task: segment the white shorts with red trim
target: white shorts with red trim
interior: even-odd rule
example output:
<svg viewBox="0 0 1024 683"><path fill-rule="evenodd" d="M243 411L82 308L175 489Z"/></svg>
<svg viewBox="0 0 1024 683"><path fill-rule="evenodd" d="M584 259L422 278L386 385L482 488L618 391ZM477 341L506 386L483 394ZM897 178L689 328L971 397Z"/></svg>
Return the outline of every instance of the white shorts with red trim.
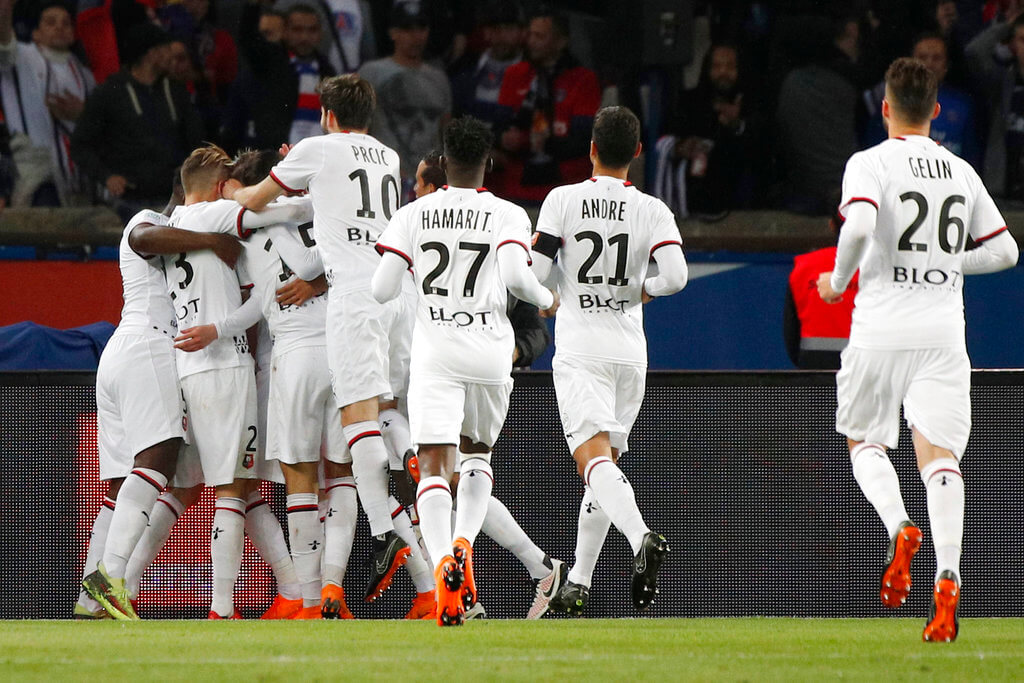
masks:
<svg viewBox="0 0 1024 683"><path fill-rule="evenodd" d="M270 368L258 364L255 375L257 402L257 432L258 430L256 461L255 469L259 479L284 484L284 477L278 461L271 459L268 447L268 437L267 433L268 421L268 408L270 392L271 374Z"/></svg>
<svg viewBox="0 0 1024 683"><path fill-rule="evenodd" d="M499 435L507 415L513 382L511 378L500 384L480 384L441 376L413 374L410 378L408 403L411 438L414 444L460 444L460 436L466 436L474 442L492 447Z"/></svg>
<svg viewBox="0 0 1024 683"><path fill-rule="evenodd" d="M628 437L640 409L645 392L646 369L635 365L601 362L556 353L552 365L554 386L564 433L570 452L601 432L607 432L612 447L623 453L628 450Z"/></svg>
<svg viewBox="0 0 1024 683"><path fill-rule="evenodd" d="M950 450L958 460L962 458L971 430L970 380L971 370L969 358L964 348L947 348L904 350L882 350L847 347L841 354L841 368L837 374L837 405L836 430L854 441L877 443L892 448L898 447L900 408L901 403L908 426L916 429L933 445Z"/></svg>
<svg viewBox="0 0 1024 683"><path fill-rule="evenodd" d="M351 458L342 429L339 410L334 398L328 375L324 370L327 365L327 351L325 346L297 347L272 359L268 420L268 457L286 464L319 462L322 451L329 460L338 463L351 463Z"/></svg>
<svg viewBox="0 0 1024 683"><path fill-rule="evenodd" d="M231 368L210 370L181 378L181 385L186 400L189 433L193 447L186 448L184 456L180 459L173 485L177 487L189 487L204 482L209 486L227 485L236 479L257 479L256 464L258 434L255 378L252 366Z"/></svg>
<svg viewBox="0 0 1024 683"><path fill-rule="evenodd" d="M109 341L100 359L96 377L96 394L100 480L124 477L132 470L135 456L145 449L169 439L185 437L184 411L171 338L128 334L115 334Z"/></svg>
<svg viewBox="0 0 1024 683"><path fill-rule="evenodd" d="M329 296L327 314L327 349L331 383L337 407L341 408L363 400L378 397L389 399L404 392L407 388L411 344L414 319L408 296L403 295L384 304L378 303L367 289Z"/></svg>

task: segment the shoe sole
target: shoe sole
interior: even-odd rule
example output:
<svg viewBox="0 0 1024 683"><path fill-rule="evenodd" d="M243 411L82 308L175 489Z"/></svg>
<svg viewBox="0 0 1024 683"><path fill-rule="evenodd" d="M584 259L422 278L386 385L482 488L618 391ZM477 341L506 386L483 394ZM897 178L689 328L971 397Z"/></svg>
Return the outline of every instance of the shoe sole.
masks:
<svg viewBox="0 0 1024 683"><path fill-rule="evenodd" d="M882 604L891 609L897 608L904 604L910 592L911 582L910 566L914 555L919 551L922 541L922 533L918 527L909 526L902 529L898 533L893 559L886 568L882 576L879 596Z"/></svg>
<svg viewBox="0 0 1024 683"><path fill-rule="evenodd" d="M112 587L105 577L97 569L82 580L82 586L91 597L104 608L108 615L116 620L123 621L139 620L133 612L124 611L111 597Z"/></svg>
<svg viewBox="0 0 1024 683"><path fill-rule="evenodd" d="M565 563L555 560L556 564L552 573L552 584L550 590L550 594L540 591L540 587L538 583L538 592L528 612L526 620L536 620L542 618L549 610L551 601L562 584L565 572Z"/></svg>
<svg viewBox="0 0 1024 683"><path fill-rule="evenodd" d="M457 626L463 623L464 612L461 593L464 577L456 561L452 558L441 567L442 579L437 585L437 622L439 626Z"/></svg>
<svg viewBox="0 0 1024 683"><path fill-rule="evenodd" d="M957 607L960 593L959 588L954 581L947 579L942 579L934 587L935 615L926 626L922 635L924 642L952 642L958 636Z"/></svg>
<svg viewBox="0 0 1024 683"><path fill-rule="evenodd" d="M364 597L365 602L372 602L383 594L391 585L394 575L401 566L404 565L411 553L410 548L407 546L396 553L394 561L391 564L387 572L373 589Z"/></svg>
<svg viewBox="0 0 1024 683"><path fill-rule="evenodd" d="M326 599L321 606L321 615L322 619L354 619L354 616L348 611L342 612L342 604L341 600L336 600Z"/></svg>
<svg viewBox="0 0 1024 683"><path fill-rule="evenodd" d="M634 565L633 578L631 585L631 597L635 608L639 610L646 610L653 604L654 598L657 593L657 575L671 549L664 537L659 535L657 543L647 554L645 570L641 573L637 573ZM576 614L582 613L582 606Z"/></svg>
<svg viewBox="0 0 1024 683"><path fill-rule="evenodd" d="M477 595L475 587L475 582L473 574L472 557L472 550L460 544L455 546L455 553L454 557L463 576L462 591L462 602L464 611L470 610L477 601Z"/></svg>

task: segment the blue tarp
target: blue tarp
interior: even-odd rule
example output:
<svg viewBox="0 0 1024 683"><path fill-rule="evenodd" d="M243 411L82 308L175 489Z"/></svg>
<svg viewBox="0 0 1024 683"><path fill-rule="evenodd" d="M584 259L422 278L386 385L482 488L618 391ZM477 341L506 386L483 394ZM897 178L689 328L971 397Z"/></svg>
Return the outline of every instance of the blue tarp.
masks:
<svg viewBox="0 0 1024 683"><path fill-rule="evenodd" d="M62 330L39 325L32 322L22 322L0 328L0 371L24 370L95 370L104 347L115 330L115 326L108 322L100 322L76 328Z"/></svg>

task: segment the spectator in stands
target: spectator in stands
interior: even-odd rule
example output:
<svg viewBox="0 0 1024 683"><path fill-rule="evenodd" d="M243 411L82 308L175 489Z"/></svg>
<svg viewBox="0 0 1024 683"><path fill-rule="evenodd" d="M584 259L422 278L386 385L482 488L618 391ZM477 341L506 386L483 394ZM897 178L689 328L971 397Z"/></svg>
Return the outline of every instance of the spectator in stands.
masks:
<svg viewBox="0 0 1024 683"><path fill-rule="evenodd" d="M11 78L5 79L3 97L7 122L13 136L15 163L18 169L18 179L12 197L14 205L54 205L70 203L73 195L81 189L77 172L68 152L71 136L88 94L96 86L92 74L71 51L75 38L71 15L65 4L49 0L40 6L31 43L16 42L11 27L12 2L4 0L0 3L0 66Z"/></svg>
<svg viewBox="0 0 1024 683"><path fill-rule="evenodd" d="M947 60L947 71L946 82L963 90L971 88L964 49L966 43L964 27L960 21L960 16L955 0L936 0L933 15L934 24L932 31L944 40L946 48Z"/></svg>
<svg viewBox="0 0 1024 683"><path fill-rule="evenodd" d="M499 97L498 152L496 162L500 167L489 182L496 193L515 201L540 202L554 186L584 180L590 175L591 165L588 155L593 118L600 104L601 90L596 74L583 66L568 53L569 25L565 16L550 9L541 9L532 16L528 25L526 44L527 60L511 65L505 72Z"/></svg>
<svg viewBox="0 0 1024 683"><path fill-rule="evenodd" d="M195 64L199 66L198 77L194 84L197 89L201 89L218 101L225 99L228 87L237 77L239 65L237 46L228 32L215 27L210 0L183 0L179 4L167 5L161 9L161 19L171 35L183 41L188 48Z"/></svg>
<svg viewBox="0 0 1024 683"><path fill-rule="evenodd" d="M103 188L103 197L114 205L125 220L142 208L162 206L168 194L172 170L203 140L202 124L191 104L185 88L167 78L170 58L170 35L154 25L145 22L131 28L121 55L126 66L95 89L87 100L72 137L71 156L84 173Z"/></svg>
<svg viewBox="0 0 1024 683"><path fill-rule="evenodd" d="M394 44L394 53L388 57L366 63L358 73L375 88L378 103L370 129L371 134L397 151L400 157L403 182L403 197L408 199L411 195L414 174L419 162L428 151L439 146L441 129L450 117L452 105L449 81L444 72L424 61L424 54L430 30L427 18L419 2L398 2L392 11L389 35Z"/></svg>
<svg viewBox="0 0 1024 683"><path fill-rule="evenodd" d="M755 106L741 82L739 51L735 45L720 43L712 47L707 54L700 81L696 88L685 93L675 110L680 115L675 126L677 130L676 160L684 159L688 162L686 176L689 212L706 215L720 215L733 208L742 208L752 205L757 185L755 167L765 156L759 145L761 131Z"/></svg>
<svg viewBox="0 0 1024 683"><path fill-rule="evenodd" d="M785 78L779 93L776 114L776 146L783 177L782 203L787 210L810 215L826 215L835 207L830 204L838 193L846 161L858 147L857 113L862 89L856 66L859 55L859 24L856 17L848 16L834 23L831 40L816 56L811 64L792 70Z"/></svg>
<svg viewBox="0 0 1024 683"><path fill-rule="evenodd" d="M377 56L376 42L373 27L371 6L367 0L315 0L310 4L318 10L324 28L318 50L328 58L332 68L337 73L348 73L357 71L364 62ZM277 5L285 11L305 0L285 0Z"/></svg>
<svg viewBox="0 0 1024 683"><path fill-rule="evenodd" d="M503 2L493 2L486 8L482 24L483 37L487 47L473 63L453 77L453 108L456 116L469 115L492 125L498 120L498 99L505 70L513 64L522 61L525 35L525 20L522 9L518 3L513 1Z"/></svg>
<svg viewBox="0 0 1024 683"><path fill-rule="evenodd" d="M220 136L228 149L235 150L246 147L259 149L276 148L284 142L293 144L306 137L321 134L318 86L322 79L334 75L334 71L326 57L317 50L322 32L319 14L313 6L303 4L293 5L286 11L284 32L280 43L271 42L260 32L261 10L259 4L249 3L243 12L239 34L239 43L249 64L233 87L225 113Z"/></svg>
<svg viewBox="0 0 1024 683"><path fill-rule="evenodd" d="M1005 21L997 21L967 44L966 51L972 82L985 97L989 112L988 137L985 147L983 181L993 196L1019 198L1024 197L1024 172L1021 167L1024 162L1024 16L1019 8L1014 13L1007 16ZM1008 41L1009 55L1002 47L1003 41Z"/></svg>
<svg viewBox="0 0 1024 683"><path fill-rule="evenodd" d="M968 94L950 85L946 80L949 65L947 43L940 33L925 33L914 42L912 57L921 61L935 74L939 83L938 100L940 107L939 116L931 122L931 137L957 155L967 160L977 169L981 169L980 149L977 143L975 109L974 102ZM881 115L881 103L885 93L885 84L883 80L864 96L869 106L870 118L864 138L866 147L883 142L887 137Z"/></svg>
<svg viewBox="0 0 1024 683"><path fill-rule="evenodd" d="M285 17L284 13L269 7L263 7L259 15L258 28L259 33L268 43L280 43L283 38L285 27Z"/></svg>

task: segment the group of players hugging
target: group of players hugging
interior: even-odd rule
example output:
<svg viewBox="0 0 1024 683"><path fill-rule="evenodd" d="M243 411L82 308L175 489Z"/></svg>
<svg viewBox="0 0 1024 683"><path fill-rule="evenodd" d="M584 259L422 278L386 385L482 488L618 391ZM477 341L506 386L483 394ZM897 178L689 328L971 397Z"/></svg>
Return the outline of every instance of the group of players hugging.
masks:
<svg viewBox="0 0 1024 683"><path fill-rule="evenodd" d="M143 210L126 225L119 250L125 302L120 325L100 358L96 389L101 477L111 488L94 524L75 616L133 620L142 573L163 546L177 517L210 485L217 493L210 542L213 577L210 619L240 618L232 600L246 533L275 574L279 593L263 618L352 618L341 589L361 504L373 537L366 601L381 595L404 563L418 592L407 617L450 626L483 614L473 574L473 542L481 531L517 555L537 584L527 619L552 611L583 614L596 561L612 523L627 538L633 553L629 597L639 611L651 606L669 542L646 526L629 481L617 465L644 397L647 360L642 304L682 290L689 277L675 218L665 204L628 183L628 169L641 150L639 119L625 107L605 107L595 116L590 153L593 177L552 191L542 205L535 230L526 212L483 188L493 137L487 126L469 117L453 120L443 132L443 154L426 158L416 171L416 200L400 208L399 155L366 133L376 104L372 87L354 73L321 83L322 134L277 151L244 152L233 160L215 146L195 150L181 167L182 204L163 214ZM890 541L879 595L886 606L899 607L910 593L910 561L922 543L922 531L908 518L886 449L896 447L901 402L913 431L939 564L924 640L948 641L956 638L964 496L959 464L970 430L970 367L964 344L962 276L1013 266L1018 250L972 167L926 138L936 109L936 82L922 63L902 58L887 72L888 141L850 158L840 213L845 218L834 271L822 274L817 287L824 301L837 301L857 269L861 276L851 336L838 377L837 430L848 437L855 477L887 528ZM564 435L586 489L580 504L574 564L570 569L535 546L492 492L491 452L509 409L513 364L528 365L549 342L542 318L556 317L553 377ZM289 543L257 487L261 480L284 482Z"/></svg>

